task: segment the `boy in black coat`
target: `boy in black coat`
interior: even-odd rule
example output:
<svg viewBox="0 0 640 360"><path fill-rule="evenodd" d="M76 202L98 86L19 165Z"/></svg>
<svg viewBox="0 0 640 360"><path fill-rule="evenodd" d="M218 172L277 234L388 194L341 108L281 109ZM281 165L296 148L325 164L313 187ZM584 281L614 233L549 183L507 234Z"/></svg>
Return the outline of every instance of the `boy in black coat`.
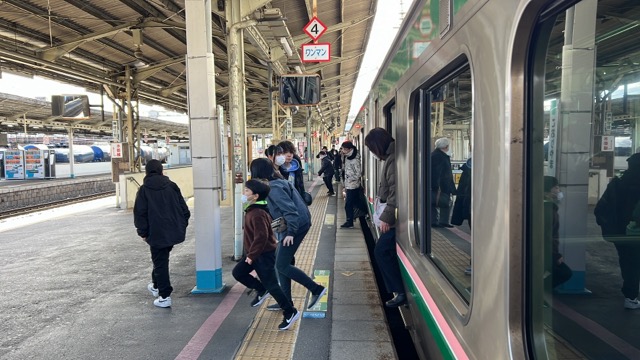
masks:
<svg viewBox="0 0 640 360"><path fill-rule="evenodd" d="M322 151L317 155L321 160L321 168L318 173L319 176L323 176L323 180L328 190L327 196L334 196L335 194L332 182L332 179L334 174L334 170L333 165L326 151Z"/></svg>
<svg viewBox="0 0 640 360"><path fill-rule="evenodd" d="M155 298L154 305L165 308L172 306L171 294L173 289L170 282L169 271L169 255L174 245L181 243L185 240L186 230L190 216L190 212L178 186L162 173L163 169L162 163L157 160L150 160L145 167L146 173L143 184L138 191L134 206L134 222L138 235L149 245L153 264L152 281L147 288Z"/></svg>

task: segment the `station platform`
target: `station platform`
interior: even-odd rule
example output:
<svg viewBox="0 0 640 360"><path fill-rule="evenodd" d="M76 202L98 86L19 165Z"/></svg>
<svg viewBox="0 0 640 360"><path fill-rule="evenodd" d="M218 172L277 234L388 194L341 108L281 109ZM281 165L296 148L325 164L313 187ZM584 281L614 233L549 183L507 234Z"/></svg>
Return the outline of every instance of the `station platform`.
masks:
<svg viewBox="0 0 640 360"><path fill-rule="evenodd" d="M277 331L277 325L282 319L282 313L266 310L272 299L257 308L249 307L253 296L245 296L246 288L234 280L230 273L234 265L232 207L221 207L223 278L226 288L223 294L191 294L195 281L195 255L194 226L189 226L186 241L173 249L170 262L173 307L167 309L157 308L146 288L152 267L148 247L136 234L131 210L116 209L114 197L109 197L0 221L0 259L0 275L3 287L0 297L3 308L0 317L4 336L0 340L0 358L5 359L353 359L397 359L361 229L340 229L338 225L344 222L344 202L340 196L327 197L320 180L306 184L315 196L311 207L313 226L296 255L296 265L309 274L322 269L330 288L325 300L326 311L315 311L303 315L289 331ZM293 283L294 303L299 310L305 310L308 292L297 283Z"/></svg>

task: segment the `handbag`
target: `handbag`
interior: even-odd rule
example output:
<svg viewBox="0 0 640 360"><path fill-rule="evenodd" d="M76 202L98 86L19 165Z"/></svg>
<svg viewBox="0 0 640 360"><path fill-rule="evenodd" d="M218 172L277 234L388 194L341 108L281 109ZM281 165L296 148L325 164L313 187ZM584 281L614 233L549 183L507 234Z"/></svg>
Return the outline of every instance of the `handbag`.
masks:
<svg viewBox="0 0 640 360"><path fill-rule="evenodd" d="M271 223L271 227L274 232L281 233L286 231L287 229L286 221L285 221L284 217L280 217L276 219L273 219Z"/></svg>
<svg viewBox="0 0 640 360"><path fill-rule="evenodd" d="M442 190L433 191L432 189L432 205L439 208L446 208L450 206L450 194L444 193L440 191Z"/></svg>
<svg viewBox="0 0 640 360"><path fill-rule="evenodd" d="M380 198L376 196L375 202L375 206L374 204L375 210L373 216L373 220L375 225L380 228L380 217L384 211L385 207L386 208L387 204L385 203L380 202Z"/></svg>

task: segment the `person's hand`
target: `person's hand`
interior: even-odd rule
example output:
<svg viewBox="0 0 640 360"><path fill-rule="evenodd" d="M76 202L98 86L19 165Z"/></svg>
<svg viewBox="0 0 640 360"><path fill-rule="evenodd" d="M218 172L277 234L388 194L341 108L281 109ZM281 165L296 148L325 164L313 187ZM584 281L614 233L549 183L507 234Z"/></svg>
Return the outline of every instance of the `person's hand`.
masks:
<svg viewBox="0 0 640 360"><path fill-rule="evenodd" d="M291 236L289 235L284 238L282 242L283 244L283 246L288 246L292 245L294 240L293 241L293 236Z"/></svg>
<svg viewBox="0 0 640 360"><path fill-rule="evenodd" d="M253 263L253 260L247 257L246 259L245 257L245 262L250 265Z"/></svg>
<svg viewBox="0 0 640 360"><path fill-rule="evenodd" d="M559 265L563 263L564 261L563 257L561 256L562 257L558 258L557 263Z"/></svg>
<svg viewBox="0 0 640 360"><path fill-rule="evenodd" d="M380 227L381 233L385 233L389 231L390 229L390 225L387 223L383 221L380 221Z"/></svg>

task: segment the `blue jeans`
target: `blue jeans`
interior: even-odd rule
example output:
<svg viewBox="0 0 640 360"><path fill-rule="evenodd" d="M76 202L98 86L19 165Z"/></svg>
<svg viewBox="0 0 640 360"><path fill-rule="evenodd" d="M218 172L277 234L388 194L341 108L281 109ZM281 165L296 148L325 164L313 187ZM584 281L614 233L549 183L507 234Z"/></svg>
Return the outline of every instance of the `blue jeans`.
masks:
<svg viewBox="0 0 640 360"><path fill-rule="evenodd" d="M388 232L382 234L376 244L374 252L377 265L382 274L386 290L389 292L404 293L405 291L403 286L401 274L398 261L396 247L395 228L391 228Z"/></svg>
<svg viewBox="0 0 640 360"><path fill-rule="evenodd" d="M287 246L283 246L282 239L284 239L285 234L276 234L279 240L278 247L276 251L276 267L281 288L289 300L292 300L291 291L291 280L293 280L305 287L315 295L316 295L322 290L321 285L316 283L306 274L302 270L290 264L296 252L310 228L310 226L299 230L301 231L293 237L293 244Z"/></svg>

